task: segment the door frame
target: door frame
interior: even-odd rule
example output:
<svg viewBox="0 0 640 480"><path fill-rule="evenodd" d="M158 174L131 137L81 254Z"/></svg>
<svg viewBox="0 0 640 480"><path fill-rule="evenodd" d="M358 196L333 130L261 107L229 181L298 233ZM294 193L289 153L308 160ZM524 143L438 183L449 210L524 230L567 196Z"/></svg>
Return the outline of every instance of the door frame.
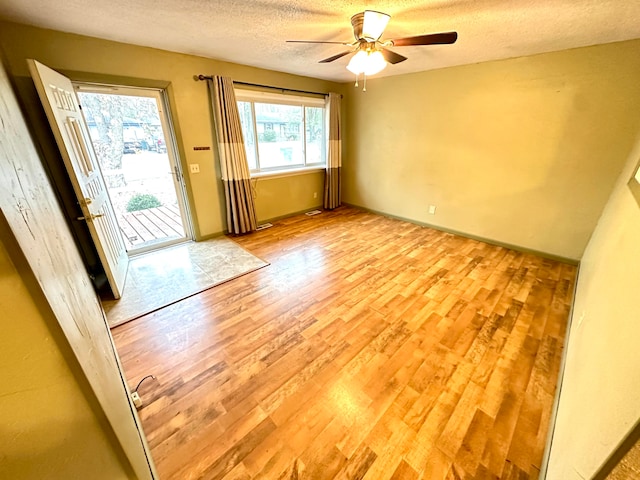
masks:
<svg viewBox="0 0 640 480"><path fill-rule="evenodd" d="M185 237L134 249L126 251L130 258L155 250L195 240L195 233L183 167L178 147L166 88L144 87L137 86L72 80L72 84L76 92L120 95L125 96L142 96L156 99L159 105L159 115L170 164L174 170L173 174L177 200L185 233Z"/></svg>

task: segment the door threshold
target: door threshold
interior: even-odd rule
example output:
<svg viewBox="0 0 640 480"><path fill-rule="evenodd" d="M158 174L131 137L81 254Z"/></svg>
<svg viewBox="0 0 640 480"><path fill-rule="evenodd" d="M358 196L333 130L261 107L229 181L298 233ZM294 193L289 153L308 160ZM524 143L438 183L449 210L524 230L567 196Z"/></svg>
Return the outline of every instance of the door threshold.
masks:
<svg viewBox="0 0 640 480"><path fill-rule="evenodd" d="M150 253L190 242L193 242L193 240L188 238L181 238L169 242L165 242L157 244L154 244L127 252L130 259L136 257Z"/></svg>

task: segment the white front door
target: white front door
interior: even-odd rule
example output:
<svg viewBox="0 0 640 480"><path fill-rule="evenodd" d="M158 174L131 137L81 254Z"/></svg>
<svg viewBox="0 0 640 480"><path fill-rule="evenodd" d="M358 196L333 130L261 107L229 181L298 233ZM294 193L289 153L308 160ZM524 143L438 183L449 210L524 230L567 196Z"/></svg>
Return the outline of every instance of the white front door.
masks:
<svg viewBox="0 0 640 480"><path fill-rule="evenodd" d="M30 71L65 164L83 213L82 219L86 221L113 294L116 299L120 298L124 287L128 265L128 256L108 194L85 122L71 80L35 60L29 59L28 63Z"/></svg>

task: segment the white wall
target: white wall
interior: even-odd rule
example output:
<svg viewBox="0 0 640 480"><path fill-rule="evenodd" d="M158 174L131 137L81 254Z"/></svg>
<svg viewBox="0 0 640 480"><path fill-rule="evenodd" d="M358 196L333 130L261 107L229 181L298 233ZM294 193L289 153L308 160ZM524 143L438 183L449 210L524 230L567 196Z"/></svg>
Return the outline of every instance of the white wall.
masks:
<svg viewBox="0 0 640 480"><path fill-rule="evenodd" d="M637 305L640 294L640 210L627 185L640 159L640 134L635 146L599 221L582 259L566 360L566 366L549 463L547 480L567 480L591 478L640 417L640 310Z"/></svg>

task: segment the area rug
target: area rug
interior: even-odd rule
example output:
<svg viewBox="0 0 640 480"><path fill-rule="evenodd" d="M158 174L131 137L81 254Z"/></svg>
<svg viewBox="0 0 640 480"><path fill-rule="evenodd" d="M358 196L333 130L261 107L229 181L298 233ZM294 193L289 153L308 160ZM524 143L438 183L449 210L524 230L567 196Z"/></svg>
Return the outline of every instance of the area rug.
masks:
<svg viewBox="0 0 640 480"><path fill-rule="evenodd" d="M256 257L228 238L223 237L201 242L190 242L134 257L130 261L122 298L118 300L103 300L102 304L110 327L114 327L166 306L220 284L270 264Z"/></svg>

